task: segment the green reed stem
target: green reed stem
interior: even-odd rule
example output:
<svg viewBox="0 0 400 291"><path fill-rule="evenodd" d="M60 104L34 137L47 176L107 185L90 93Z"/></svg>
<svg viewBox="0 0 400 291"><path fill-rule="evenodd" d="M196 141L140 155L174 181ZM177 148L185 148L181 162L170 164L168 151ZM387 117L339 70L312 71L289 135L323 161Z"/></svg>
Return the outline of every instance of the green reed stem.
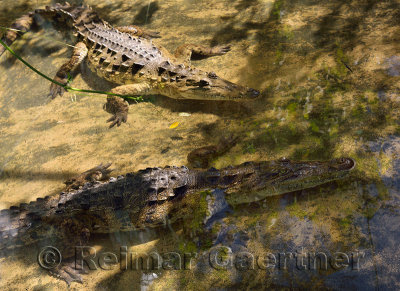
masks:
<svg viewBox="0 0 400 291"><path fill-rule="evenodd" d="M67 91L75 91L79 92L92 93L108 95L121 97L121 98L125 99L129 99L133 100L137 102L143 101L143 99L141 96L137 97L133 97L128 95L122 95L109 92L102 91L90 90L74 88L70 86L56 81L46 75L35 68L27 62L17 54L6 44L0 39L0 44L13 55L24 64L36 73L53 83L54 83L62 87Z"/></svg>

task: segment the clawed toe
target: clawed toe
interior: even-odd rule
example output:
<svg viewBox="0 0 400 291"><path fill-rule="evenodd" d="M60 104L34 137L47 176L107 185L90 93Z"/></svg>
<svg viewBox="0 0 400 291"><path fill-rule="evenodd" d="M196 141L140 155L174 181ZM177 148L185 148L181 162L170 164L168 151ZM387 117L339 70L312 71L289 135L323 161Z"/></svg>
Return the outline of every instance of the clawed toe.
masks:
<svg viewBox="0 0 400 291"><path fill-rule="evenodd" d="M115 97L108 97L107 99L107 103L103 104L103 109L113 115L106 121L108 122L112 122L109 127L110 128L114 127L115 125L120 126L122 122L126 123L127 119L128 109L129 108L128 104L124 99Z"/></svg>
<svg viewBox="0 0 400 291"><path fill-rule="evenodd" d="M66 90L64 87L59 85L55 83L52 83L50 87L50 92L48 96L52 98L50 99L54 99L58 95L62 96ZM54 77L54 81L58 82L58 83L67 85L68 84L68 80L67 76L62 77L57 75Z"/></svg>
<svg viewBox="0 0 400 291"><path fill-rule="evenodd" d="M61 86L57 85L53 83L52 84L50 88L50 92L48 96L52 98L50 99L54 99L54 98L58 96L56 95L62 96L66 90Z"/></svg>
<svg viewBox="0 0 400 291"><path fill-rule="evenodd" d="M107 120L106 122L111 122L111 125L110 123L109 128L111 128L115 126L115 125L119 126L120 124L120 123L117 118L116 115L114 115L108 119Z"/></svg>
<svg viewBox="0 0 400 291"><path fill-rule="evenodd" d="M113 128L116 124L118 128L121 124L122 123L118 120L114 120L109 126L109 128Z"/></svg>
<svg viewBox="0 0 400 291"><path fill-rule="evenodd" d="M225 54L226 53L230 51L231 49L230 45L226 45L228 46L225 46L220 49L221 53Z"/></svg>
<svg viewBox="0 0 400 291"><path fill-rule="evenodd" d="M125 123L127 121L126 117L116 114L117 115L115 115L114 115L106 121L108 122L112 122L111 123L109 127L110 128L114 127L116 124L118 128L122 123L123 122Z"/></svg>
<svg viewBox="0 0 400 291"><path fill-rule="evenodd" d="M79 272L79 271L69 266L65 265L66 266L63 266L53 270L50 270L50 273L60 279L64 280L68 285L69 287L72 282L84 283L83 282L82 277Z"/></svg>
<svg viewBox="0 0 400 291"><path fill-rule="evenodd" d="M229 45L225 46L219 46L214 48L216 56L217 55L221 55L225 54L231 50L231 46Z"/></svg>

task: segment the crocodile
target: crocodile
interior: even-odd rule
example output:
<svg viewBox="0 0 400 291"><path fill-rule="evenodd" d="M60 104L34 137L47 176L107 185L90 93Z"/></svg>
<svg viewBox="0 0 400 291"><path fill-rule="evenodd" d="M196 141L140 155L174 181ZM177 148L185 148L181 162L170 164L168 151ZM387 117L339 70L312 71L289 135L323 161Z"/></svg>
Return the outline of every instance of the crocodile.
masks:
<svg viewBox="0 0 400 291"><path fill-rule="evenodd" d="M220 189L224 191L226 201L233 206L239 204L257 201L273 195L277 195L317 186L346 176L355 166L355 161L350 158L339 158L327 161L291 161L285 157L274 161L248 162L235 166L230 166L219 170L212 168L207 170L189 169L185 166L179 167L149 168L110 179L106 181L91 181L78 189L38 199L28 204L24 203L0 211L0 251L5 254L9 249L37 244L41 241L45 241L47 246L49 238L57 240L51 243L62 252L63 259L71 256L75 246L86 245L92 233L109 233L169 225L182 219L182 212L189 211L185 205L185 199L198 192L213 189ZM80 274L67 265L61 265L52 272L68 283L82 280ZM108 164L96 167L96 171L107 173Z"/></svg>
<svg viewBox="0 0 400 291"><path fill-rule="evenodd" d="M87 59L89 68L99 76L118 85L110 91L119 95L137 96L158 94L177 99L215 100L247 100L259 97L260 91L233 83L220 77L214 71L207 72L191 66L191 59L223 55L230 51L230 45L211 47L193 44L185 44L177 48L173 56L162 46L154 44L152 39L160 36L157 32L147 31L134 25L118 27L114 27L102 19L88 6L73 6L66 2L64 5L58 3L52 6L47 6L43 9L38 9L19 18L11 25L11 29L6 32L2 39L7 45L11 45L19 35L28 31L44 19L54 22L58 25L64 23L76 32L78 41L74 47L72 56L56 73L54 80L67 85L70 72L77 68L80 63ZM109 96L103 108L113 116L108 121L111 127L118 126L127 121L129 105L122 97ZM49 95L54 99L58 95L62 96L66 89L52 82ZM6 50L1 46L0 55Z"/></svg>

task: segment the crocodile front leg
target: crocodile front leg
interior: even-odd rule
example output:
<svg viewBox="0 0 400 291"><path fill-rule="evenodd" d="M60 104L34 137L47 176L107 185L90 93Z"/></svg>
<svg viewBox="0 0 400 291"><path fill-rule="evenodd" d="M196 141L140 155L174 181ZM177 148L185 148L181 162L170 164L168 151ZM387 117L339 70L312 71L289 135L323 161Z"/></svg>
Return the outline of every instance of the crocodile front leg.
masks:
<svg viewBox="0 0 400 291"><path fill-rule="evenodd" d="M80 42L75 45L72 56L69 61L62 65L58 71L53 79L59 83L66 84L68 80L68 74L72 71L83 61L87 54L88 50L86 46L83 42ZM58 95L62 96L66 90L64 88L54 83L52 83L50 87L50 92L49 96L53 99Z"/></svg>
<svg viewBox="0 0 400 291"><path fill-rule="evenodd" d="M129 109L129 105L127 101L119 97L111 96L107 98L107 102L104 104L103 109L114 116L110 117L106 122L111 122L110 128L114 127L115 125L120 126L122 122L126 123ZM113 93L121 95L136 96L152 94L152 87L148 83L144 82L143 83L129 84L116 87L111 90Z"/></svg>
<svg viewBox="0 0 400 291"><path fill-rule="evenodd" d="M207 47L199 45L193 44L184 44L176 49L175 53L175 57L184 61L188 63L190 63L191 58L192 59L202 59L214 56L223 55L230 51L230 47L229 45L225 46Z"/></svg>
<svg viewBox="0 0 400 291"><path fill-rule="evenodd" d="M121 32L126 33L127 33L133 36L138 37L142 37L147 39L156 38L160 38L159 32L149 31L134 25L128 25L130 26L125 26L117 27L115 28Z"/></svg>

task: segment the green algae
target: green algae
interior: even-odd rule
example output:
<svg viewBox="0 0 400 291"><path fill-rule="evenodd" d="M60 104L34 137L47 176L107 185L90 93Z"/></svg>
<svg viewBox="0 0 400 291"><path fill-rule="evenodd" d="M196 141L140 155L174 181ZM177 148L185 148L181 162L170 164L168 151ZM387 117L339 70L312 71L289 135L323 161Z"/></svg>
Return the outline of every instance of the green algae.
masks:
<svg viewBox="0 0 400 291"><path fill-rule="evenodd" d="M199 198L196 204L196 207L193 212L190 221L191 219L189 226L191 230L195 233L200 233L204 231L204 220L209 214L208 206L207 197L212 197L212 195L210 191L203 191L199 193Z"/></svg>
<svg viewBox="0 0 400 291"><path fill-rule="evenodd" d="M100 161L92 156L117 162L120 173L149 166L186 164L186 155L192 144L210 137L200 129L201 122L214 125L216 135L229 131L236 132L244 138L231 153L215 161L217 166L239 163L249 160L273 159L285 156L291 159L328 159L348 155L356 160L357 166L351 178L322 187L305 191L307 198L298 196L298 200L282 206L279 202L290 198L268 199L259 203L267 206L242 205L234 208L234 212L225 219L227 224L237 226L236 231L249 230L251 252L268 251L273 237L286 232L285 211L303 222L309 219L314 227L320 226L328 229L327 239L332 249L353 249L357 247L369 247L359 228L360 218L372 219L390 197L381 177L392 175L394 157L383 152L376 154L364 150L369 143L392 134L399 135L398 103L381 99L377 93L380 89L390 93L390 88L372 83L377 69L374 58L380 49L370 43L365 45L372 57L365 62L372 67L354 64L361 56L349 49L355 47L341 38L340 32L333 37L326 31L307 21L307 9L292 17L304 7L293 2L293 8L284 11L285 1L275 1L269 14L260 9L266 15L260 22L244 16L253 8L258 8L258 1L249 1L243 11L229 11L229 16L219 13L215 24L207 19L204 24L216 35L202 37L197 30L187 40L208 43L230 42L234 49L226 56L197 64L229 78L234 76L240 84L252 86L263 91L262 100L244 104L248 112L235 115L235 106L229 107L229 113L215 109L214 103L205 109L194 102L185 107L183 101L163 101L161 96L146 96L163 114L150 115L154 109L145 109L146 103L130 109L129 126L122 125L117 133L104 130L98 133L96 128L102 127L107 116L92 117L102 109L100 105L84 98L72 107L60 102L54 108L67 108L56 113L44 112L56 121L60 118L74 122L47 128L40 136L50 144L37 144L38 137L30 132L26 139L33 153L28 153L21 147L16 147L15 161L10 165L21 168L17 161L30 160L57 168L61 162L68 167L83 163L89 168ZM215 224L208 234L204 230L204 218L208 215L206 197L210 192L195 195L189 204L183 233L178 236L177 249L181 252L195 252L209 248L213 237L221 231L221 224ZM232 287L230 271L212 270L204 277L195 272L163 273L154 284L154 289L161 290L184 288L190 290L207 289L214 285L222 289ZM193 120L188 118L179 144L161 130L176 120L177 114L182 108L186 111L193 110ZM168 13L157 13L152 28L176 26L176 16L182 17L181 7L192 6L161 4ZM57 164L36 158L38 148L60 146L53 141L59 140L72 145L69 152L62 153ZM260 270L243 274L243 285L261 288L257 281L265 282L265 286L274 286L270 274ZM42 123L23 119L17 110L7 122L7 129L19 133L15 126L20 122L36 125ZM305 287L317 286L325 288L322 277L313 276L310 280L296 279ZM175 47L176 33L164 28L162 34L168 46ZM175 150L173 155L159 155L160 140ZM314 38L327 38L327 44L322 48L309 36L311 31ZM331 16L322 10L318 10L322 16L315 16L316 23ZM135 16L116 9L120 20ZM192 32L194 27L191 22L178 28ZM2 188L5 193L19 193L19 188ZM17 87L10 93L3 91L7 97L19 92ZM376 194L364 185L376 185ZM201 21L201 13L196 11L196 21ZM245 31L238 29L239 25L252 28ZM85 130L80 130L83 124L93 124ZM245 65L235 68L231 63L236 62ZM14 47L18 50L24 46L17 42ZM281 243L290 242L290 238L285 236ZM5 200L20 199L19 194ZM237 2L226 4L230 7L241 4ZM25 80L33 88L37 83ZM87 138L94 134L102 134L97 138ZM331 9L323 2L319 7ZM296 24L298 19L304 22L303 26ZM5 185L14 181L8 177ZM336 28L328 22L329 29ZM292 274L287 271L286 276L291 278ZM6 88L10 83L2 81ZM56 135L47 135L58 130ZM80 86L86 84L76 80ZM304 43L311 43L311 49ZM64 125L69 131L62 131ZM361 27L362 33L368 33ZM228 126L226 120L232 121ZM126 13L127 17L119 16Z"/></svg>
<svg viewBox="0 0 400 291"><path fill-rule="evenodd" d="M286 207L287 211L293 216L295 216L299 218L303 218L307 216L307 211L305 207L301 204L297 202L294 203Z"/></svg>
<svg viewBox="0 0 400 291"><path fill-rule="evenodd" d="M294 33L291 27L291 26L285 24L283 25L282 25L280 30L278 32L281 37L289 41L293 39L294 37Z"/></svg>
<svg viewBox="0 0 400 291"><path fill-rule="evenodd" d="M192 241L180 241L178 245L178 248L181 253L195 253L197 252L197 248L194 242Z"/></svg>
<svg viewBox="0 0 400 291"><path fill-rule="evenodd" d="M274 18L279 20L281 17L281 11L283 4L283 0L276 0L278 1L274 1L273 7L271 12L271 15L275 16L274 17Z"/></svg>

